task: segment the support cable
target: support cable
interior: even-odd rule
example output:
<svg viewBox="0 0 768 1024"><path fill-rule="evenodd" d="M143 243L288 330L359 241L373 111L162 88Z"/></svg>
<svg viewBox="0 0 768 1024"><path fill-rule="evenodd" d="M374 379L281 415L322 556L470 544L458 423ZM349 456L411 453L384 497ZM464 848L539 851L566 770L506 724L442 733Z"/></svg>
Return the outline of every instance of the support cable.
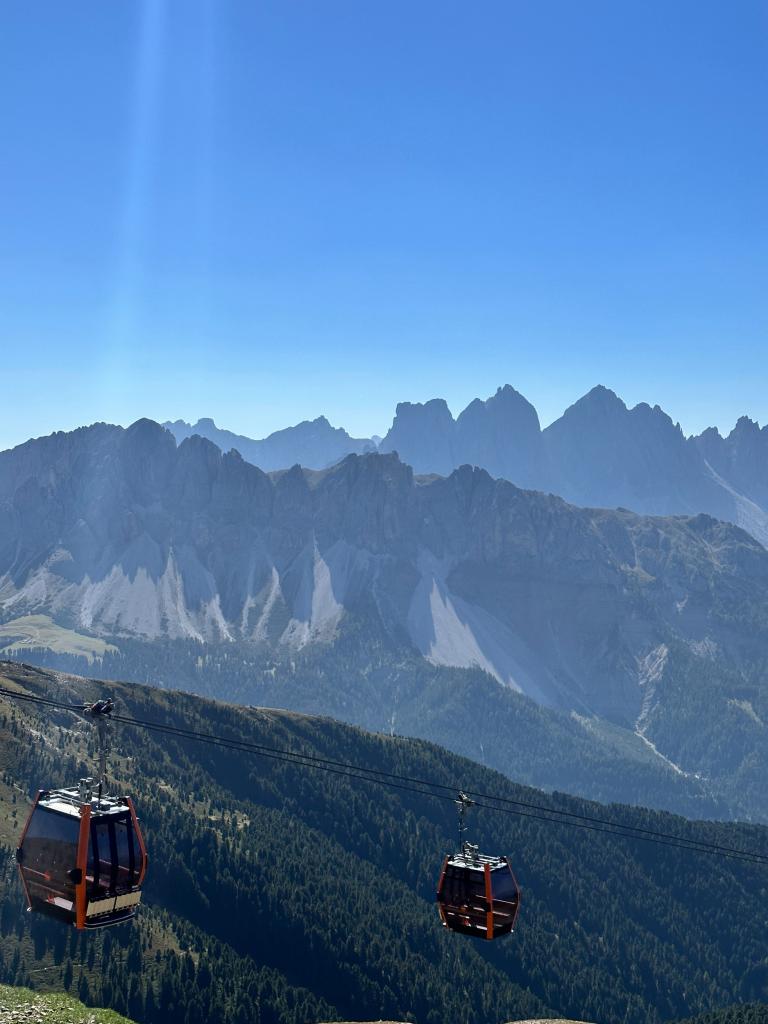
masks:
<svg viewBox="0 0 768 1024"><path fill-rule="evenodd" d="M191 740L300 767L311 768L358 781L367 782L457 804L463 799L482 809L595 832L761 865L768 865L768 855L753 851L646 828L609 819L488 793L472 791L471 799L460 787L383 770L244 740L114 713L112 701L100 701L92 705L75 705L36 695L0 687L0 696L57 710L93 714L92 708L110 703L109 711L101 710L96 717L97 724L108 720L183 740ZM105 778L106 741L100 741L100 784ZM460 796L459 801L455 798L458 789Z"/></svg>

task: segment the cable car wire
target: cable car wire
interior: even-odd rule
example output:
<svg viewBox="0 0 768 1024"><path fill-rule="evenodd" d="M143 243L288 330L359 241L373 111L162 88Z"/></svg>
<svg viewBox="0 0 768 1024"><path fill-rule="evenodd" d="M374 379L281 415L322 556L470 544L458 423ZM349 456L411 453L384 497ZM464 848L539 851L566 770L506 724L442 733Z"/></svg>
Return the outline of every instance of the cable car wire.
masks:
<svg viewBox="0 0 768 1024"><path fill-rule="evenodd" d="M457 787L346 762L335 761L310 754L295 752L242 740L231 739L188 729L117 715L114 720L127 725L134 725L180 738L187 738L253 754L271 759L292 762L357 779L454 802ZM510 806L499 806L475 800L475 806L488 810L596 831L631 838L657 842L661 845L672 846L768 864L768 855L653 830L528 802L472 791L477 797ZM429 792L429 788L445 791L441 793ZM569 821L565 818L575 818L579 821Z"/></svg>
<svg viewBox="0 0 768 1024"><path fill-rule="evenodd" d="M290 751L248 741L215 736L188 729L121 716L114 716L113 720L132 725L140 725L148 729L165 730L170 734L200 740L205 737L222 741L236 749L297 757L310 761L315 765L327 765L338 768L350 769L386 779L442 790L450 794L448 799L455 802L456 786L416 778L383 770L320 757L316 755ZM697 840L646 828L529 802L473 790L473 795L481 800L491 800L499 803L574 819L617 829L626 830L657 838L702 846L728 854L742 853L753 857L753 854L729 846ZM503 808L474 802L478 805L503 812ZM522 812L513 811L516 815Z"/></svg>
<svg viewBox="0 0 768 1024"><path fill-rule="evenodd" d="M188 739L301 767L312 768L332 774L454 803L459 787L369 767L257 743L129 716L112 714L111 719L126 726L140 728L181 739ZM737 860L758 865L768 865L768 855L752 851L645 828L638 826L497 795L472 791L476 806L482 809L582 829L689 851ZM44 706L49 708L83 714L90 705L86 703L76 705L0 687L0 696Z"/></svg>

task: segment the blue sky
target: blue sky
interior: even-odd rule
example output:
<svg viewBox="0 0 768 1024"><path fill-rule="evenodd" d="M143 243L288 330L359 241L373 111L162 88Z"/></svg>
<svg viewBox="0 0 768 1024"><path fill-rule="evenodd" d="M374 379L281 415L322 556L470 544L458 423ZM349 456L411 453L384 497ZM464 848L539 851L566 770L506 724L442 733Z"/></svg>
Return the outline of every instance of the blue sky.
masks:
<svg viewBox="0 0 768 1024"><path fill-rule="evenodd" d="M510 382L534 402L545 424L597 382L613 388L629 403L659 403L690 432L714 423L728 430L740 413L768 421L768 8L764 3L507 0L500 2L313 0L78 0L7 0L0 13L0 369L0 447L90 421L214 417L221 425L255 436L321 413L358 435L386 431L397 401L445 397L454 411Z"/></svg>

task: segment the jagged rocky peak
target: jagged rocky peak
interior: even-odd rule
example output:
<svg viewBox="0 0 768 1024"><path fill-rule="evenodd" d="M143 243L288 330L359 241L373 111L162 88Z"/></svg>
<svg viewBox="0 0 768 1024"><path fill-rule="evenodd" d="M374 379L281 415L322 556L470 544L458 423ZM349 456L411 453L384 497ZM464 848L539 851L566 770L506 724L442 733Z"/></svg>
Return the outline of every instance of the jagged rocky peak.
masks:
<svg viewBox="0 0 768 1024"><path fill-rule="evenodd" d="M125 482L130 492L139 495L145 496L164 486L170 475L177 456L177 448L174 438L164 428L154 421L146 419L139 419L119 435L116 457L121 464Z"/></svg>
<svg viewBox="0 0 768 1024"><path fill-rule="evenodd" d="M24 480L33 478L44 469L53 474L70 472L73 460L83 452L91 453L103 448L108 448L114 438L124 431L121 427L101 422L81 427L69 432L59 431L52 434L29 440L16 447L0 452L0 499L9 496Z"/></svg>
<svg viewBox="0 0 768 1024"><path fill-rule="evenodd" d="M178 443L195 433L199 433L198 425L187 422L181 419L173 421L166 421L162 423L163 428L171 434ZM218 429L211 419L207 426L202 429L214 430Z"/></svg>
<svg viewBox="0 0 768 1024"><path fill-rule="evenodd" d="M456 467L465 464L481 466L493 475L506 478L523 487L540 487L544 479L540 425L535 408L511 386L506 385L486 400L474 399L455 421L444 399L434 399L425 403L399 403L393 425L379 448L383 451L397 451L402 459L411 465L417 473L447 475Z"/></svg>
<svg viewBox="0 0 768 1024"><path fill-rule="evenodd" d="M690 439L695 441L702 440L707 442L714 441L715 443L725 440L716 426L706 428L700 435L695 435Z"/></svg>
<svg viewBox="0 0 768 1024"><path fill-rule="evenodd" d="M589 422L599 418L607 418L615 422L632 418L642 421L657 421L666 423L676 428L672 418L657 404L652 406L646 402L641 402L631 408L611 389L603 385L597 385L567 409L556 423L560 424L578 419L582 422Z"/></svg>
<svg viewBox="0 0 768 1024"><path fill-rule="evenodd" d="M659 407L641 403L631 409L610 389L598 385L569 409L543 432L552 490L579 504L630 508L636 511L659 514L696 512L704 509L716 515L727 516L732 510L732 499L706 470L698 450L687 443L680 427Z"/></svg>
<svg viewBox="0 0 768 1024"><path fill-rule="evenodd" d="M476 399L459 415L456 425L456 461L484 467L494 476L505 478L522 487L541 487L544 479L543 453L539 417L533 405L511 386L506 385L485 401Z"/></svg>
<svg viewBox="0 0 768 1024"><path fill-rule="evenodd" d="M759 506L758 512L768 507L768 427L761 428L759 423L746 416L741 416L727 437L722 437L716 428L709 428L696 437L691 438L691 442L701 454L713 471L732 488ZM755 511L750 508L750 514L744 524L749 529ZM768 541L768 535L762 535L752 530L764 543Z"/></svg>
<svg viewBox="0 0 768 1024"><path fill-rule="evenodd" d="M615 392L603 385L597 385L579 399L565 411L559 422L577 415L588 415L598 413L615 416L625 414L628 410L626 404Z"/></svg>
<svg viewBox="0 0 768 1024"><path fill-rule="evenodd" d="M534 406L509 384L498 388L494 395L485 400L475 399L463 410L456 422L460 426L483 418L501 423L508 427L518 426L524 429L539 431L540 427L538 415Z"/></svg>
<svg viewBox="0 0 768 1024"><path fill-rule="evenodd" d="M737 421L732 433L742 433L746 432L753 433L760 433L761 429L758 422L743 414Z"/></svg>
<svg viewBox="0 0 768 1024"><path fill-rule="evenodd" d="M454 417L444 398L430 398L429 401L398 401L394 414L394 419L384 440L397 434L400 430L416 428L451 430L454 425Z"/></svg>
<svg viewBox="0 0 768 1024"><path fill-rule="evenodd" d="M418 473L437 473L445 476L455 467L454 444L455 421L444 399L433 399L424 403L398 402L393 424L379 447L382 452L395 452Z"/></svg>
<svg viewBox="0 0 768 1024"><path fill-rule="evenodd" d="M658 404L651 405L646 402L641 402L630 408L614 391L602 385L598 385L567 409L562 416L544 431L551 436L578 429L587 432L587 436L594 431L606 444L616 437L599 433L608 425L614 429L631 431L639 443L643 443L644 434L637 431L651 431L657 434L666 435L674 445L686 441L682 429Z"/></svg>
<svg viewBox="0 0 768 1024"><path fill-rule="evenodd" d="M204 417L199 419L192 429L194 432L203 434L201 436L206 436L205 432L219 429L212 418Z"/></svg>
<svg viewBox="0 0 768 1024"><path fill-rule="evenodd" d="M125 429L124 438L126 443L149 447L159 446L166 448L173 446L173 440L166 429L155 421L148 418L140 418Z"/></svg>

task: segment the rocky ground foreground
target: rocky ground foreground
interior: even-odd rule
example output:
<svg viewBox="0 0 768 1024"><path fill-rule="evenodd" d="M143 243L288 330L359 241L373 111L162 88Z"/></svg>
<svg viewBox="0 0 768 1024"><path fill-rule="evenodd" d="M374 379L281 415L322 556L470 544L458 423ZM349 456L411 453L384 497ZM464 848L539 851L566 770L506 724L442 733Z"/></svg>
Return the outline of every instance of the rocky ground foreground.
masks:
<svg viewBox="0 0 768 1024"><path fill-rule="evenodd" d="M62 994L48 994L34 993L30 990L0 985L0 1024L132 1024L129 1020L113 1011L87 1007L75 999Z"/></svg>
<svg viewBox="0 0 768 1024"><path fill-rule="evenodd" d="M560 1018L552 1018L550 1019L531 1019L522 1021L510 1022L510 1024L590 1024L590 1022L576 1021ZM385 1021L358 1022L344 1022L344 1024L405 1024L405 1022Z"/></svg>

